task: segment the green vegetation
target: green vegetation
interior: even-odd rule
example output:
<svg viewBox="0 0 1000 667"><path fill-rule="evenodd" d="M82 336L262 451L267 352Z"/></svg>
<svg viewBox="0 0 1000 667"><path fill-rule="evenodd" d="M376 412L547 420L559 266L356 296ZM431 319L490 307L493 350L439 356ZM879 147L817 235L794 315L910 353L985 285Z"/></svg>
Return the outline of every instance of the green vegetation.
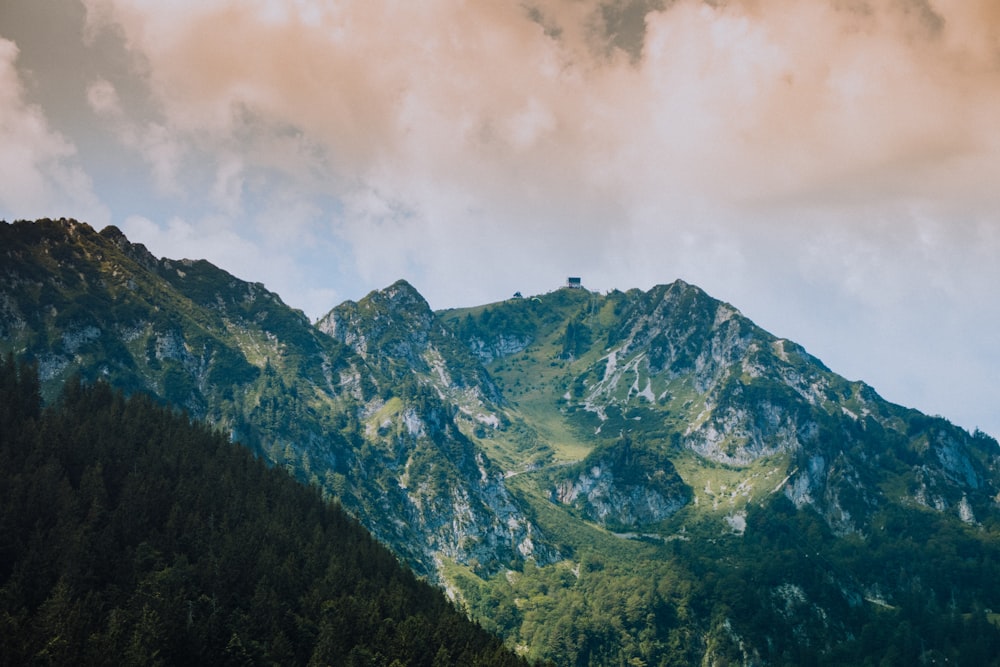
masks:
<svg viewBox="0 0 1000 667"><path fill-rule="evenodd" d="M138 394L127 399L102 383L88 387L71 380L58 404L42 410L36 370L6 357L0 375L0 665L330 664L343 665L524 665L495 638L467 621L438 591L403 569L392 555L343 512L279 470L268 467L242 447Z"/></svg>
<svg viewBox="0 0 1000 667"><path fill-rule="evenodd" d="M1000 664L1000 633L990 613L1000 594L1000 539L965 529L935 514L888 511L877 518L879 535L869 540L836 537L817 514L795 510L782 496L773 496L763 505L748 506L744 535L722 532L718 524L685 518L672 524L677 531L665 540L580 539L566 545L574 556L546 568L527 565L521 572L507 572L484 581L469 572L451 570L452 581L462 590L467 607L487 628L526 648L527 656L542 656L560 665L597 665L616 664L683 665L698 663L708 653L715 664L822 665L956 664L973 666ZM577 529L567 528L553 533L587 535ZM539 514L544 528L555 514Z"/></svg>

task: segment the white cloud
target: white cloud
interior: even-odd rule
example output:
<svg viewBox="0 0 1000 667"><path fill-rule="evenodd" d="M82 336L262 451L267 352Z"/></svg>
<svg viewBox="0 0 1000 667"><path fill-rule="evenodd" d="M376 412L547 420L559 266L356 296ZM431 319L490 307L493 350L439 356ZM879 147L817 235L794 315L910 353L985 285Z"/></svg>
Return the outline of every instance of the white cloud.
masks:
<svg viewBox="0 0 1000 667"><path fill-rule="evenodd" d="M115 86L106 79L98 78L87 87L86 94L87 102L92 111L109 123L121 145L136 153L148 166L152 183L159 195L180 196L186 191L181 181L185 160L192 151L189 138L177 134L168 126L157 120L136 120L124 109ZM227 211L238 209L239 182L232 179L239 174L233 172L233 159L219 166L213 194Z"/></svg>
<svg viewBox="0 0 1000 667"><path fill-rule="evenodd" d="M92 16L117 24L148 73L148 83L165 116L139 141L164 183L170 183L187 145L252 151L249 164L300 174L307 171L274 151L282 136L298 136L319 149L331 192L358 187L389 191L400 181L427 180L408 197L441 187L461 189L488 206L498 197L536 186L550 199L564 200L603 182L605 197L653 206L682 197L747 203L826 198L901 196L935 187L941 196L951 196L949 174L996 168L1000 151L1000 78L996 67L998 29L982 23L992 10L988 1L920 5L878 0L861 10L842 3L733 2L714 5L684 0L648 14L640 59L609 58L594 36L600 9L594 3L536 3L534 15L518 4L425 4L391 9L378 2L345 2L333 9L310 3L206 2L180 8L131 0L88 0ZM955 31L964 29L974 38L964 43ZM260 143L270 134L274 147Z"/></svg>
<svg viewBox="0 0 1000 667"><path fill-rule="evenodd" d="M682 277L760 317L779 335L801 334L830 364L859 357L875 371L879 355L894 358L886 373L903 375L896 350L916 350L924 340L948 358L929 371L928 386L944 367L997 369L997 342L973 337L967 346L945 344L957 332L948 320L1000 325L998 306L981 285L998 283L1000 206L1000 6L993 0L813 2L679 0L647 14L635 34L609 33L598 2L438 3L217 1L181 5L132 0L86 0L92 26L115 25L144 77L159 117L131 119L127 137L149 164L162 193L218 212L221 219L249 216L245 228L203 222L170 233L178 247L207 248L256 276L276 262L286 275L319 275L291 268L292 249L280 239L304 239L336 256L336 276L360 291L407 276L439 307L558 285L571 272L597 288L642 286ZM106 88L92 88L92 106L114 109ZM276 241L279 252L267 262L259 239ZM255 240L235 254L221 246L250 238ZM263 215L258 202L277 202Z"/></svg>

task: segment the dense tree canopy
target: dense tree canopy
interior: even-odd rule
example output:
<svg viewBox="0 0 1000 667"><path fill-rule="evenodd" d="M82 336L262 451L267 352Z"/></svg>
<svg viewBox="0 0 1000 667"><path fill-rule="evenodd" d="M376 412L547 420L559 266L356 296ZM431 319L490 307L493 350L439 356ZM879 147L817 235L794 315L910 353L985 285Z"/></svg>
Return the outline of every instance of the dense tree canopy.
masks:
<svg viewBox="0 0 1000 667"><path fill-rule="evenodd" d="M438 590L417 579L345 513L279 469L269 468L239 445L140 394L127 398L101 383L90 386L70 381L57 405L42 410L36 370L7 357L0 371L0 664L100 664L523 665L493 636L467 620Z"/></svg>

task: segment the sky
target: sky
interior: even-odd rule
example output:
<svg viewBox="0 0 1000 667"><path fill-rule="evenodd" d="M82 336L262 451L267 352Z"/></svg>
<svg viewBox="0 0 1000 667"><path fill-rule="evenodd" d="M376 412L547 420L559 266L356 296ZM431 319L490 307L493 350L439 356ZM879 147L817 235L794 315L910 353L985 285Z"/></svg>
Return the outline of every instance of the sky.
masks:
<svg viewBox="0 0 1000 667"><path fill-rule="evenodd" d="M242 279L260 282L315 320L334 306L405 278L437 309L474 305L557 289L572 274L593 290L648 288L680 278L729 303L773 334L796 341L850 380L866 380L885 398L1000 437L1000 4L995 0L449 0L0 0L0 220L73 217L100 229L113 224L159 257L207 259Z"/></svg>

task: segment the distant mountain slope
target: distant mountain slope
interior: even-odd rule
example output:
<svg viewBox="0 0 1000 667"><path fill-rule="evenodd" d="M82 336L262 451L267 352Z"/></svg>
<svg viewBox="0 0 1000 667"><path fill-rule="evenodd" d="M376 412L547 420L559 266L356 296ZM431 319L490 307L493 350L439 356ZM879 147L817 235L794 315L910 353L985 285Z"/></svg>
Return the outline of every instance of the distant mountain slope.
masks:
<svg viewBox="0 0 1000 667"><path fill-rule="evenodd" d="M0 348L37 361L49 396L75 371L131 391L142 389L223 427L262 455L338 500L417 571L441 583L479 619L526 655L565 664L929 664L935 660L980 664L998 640L1000 597L1000 448L993 438L885 401L869 385L845 380L794 343L763 331L733 307L680 280L651 289L599 294L572 288L437 314L405 280L334 308L314 326L259 285L242 282L202 261L155 259L112 227L99 233L74 221L0 224Z"/></svg>
<svg viewBox="0 0 1000 667"><path fill-rule="evenodd" d="M222 664L526 665L452 606L440 591L418 580L351 518L281 471L267 467L246 450L139 395L127 399L102 383L84 388L71 379L59 403L42 411L34 368L16 367L9 356L0 370L0 570L0 664L109 665Z"/></svg>

